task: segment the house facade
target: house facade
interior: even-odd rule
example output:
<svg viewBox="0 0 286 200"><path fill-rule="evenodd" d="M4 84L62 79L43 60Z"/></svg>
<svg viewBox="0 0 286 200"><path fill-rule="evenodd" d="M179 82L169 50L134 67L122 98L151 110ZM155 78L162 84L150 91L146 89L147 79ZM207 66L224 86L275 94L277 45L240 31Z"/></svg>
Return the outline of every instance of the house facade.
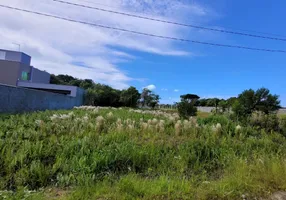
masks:
<svg viewBox="0 0 286 200"><path fill-rule="evenodd" d="M73 97L84 94L84 90L78 87L73 86L63 85L50 84L50 75L48 72L42 71L32 66L31 65L31 57L23 52L19 52L0 49L0 84L4 85L13 86L30 89L43 91L65 95Z"/></svg>
<svg viewBox="0 0 286 200"><path fill-rule="evenodd" d="M30 65L31 63L31 57L25 53L0 49L0 83L8 85L17 86L19 81L20 82L25 82L36 83L49 84L50 80L50 74L44 71L42 71Z"/></svg>

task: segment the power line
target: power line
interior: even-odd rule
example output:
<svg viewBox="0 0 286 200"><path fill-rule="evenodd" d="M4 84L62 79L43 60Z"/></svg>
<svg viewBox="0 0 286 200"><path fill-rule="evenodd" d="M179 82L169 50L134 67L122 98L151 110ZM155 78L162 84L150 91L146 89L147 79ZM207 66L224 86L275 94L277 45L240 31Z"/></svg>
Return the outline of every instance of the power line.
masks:
<svg viewBox="0 0 286 200"><path fill-rule="evenodd" d="M0 7L25 12L53 18L59 19L72 22L88 25L102 28L120 31L127 32L135 34L153 37L164 39L193 43L206 45L223 47L234 48L251 50L258 51L270 52L281 53L286 53L286 51L284 50L267 49L261 48L256 48L244 46L232 45L213 43L205 42L201 41L191 40L173 37L157 35L146 33L130 30L121 28L117 28L104 25L96 24L83 21L76 20L58 16L32 11L19 8L12 7L0 4Z"/></svg>
<svg viewBox="0 0 286 200"><path fill-rule="evenodd" d="M105 4L95 2L86 0L79 0L90 4L98 5L111 8L116 8L117 10L118 7L113 6Z"/></svg>
<svg viewBox="0 0 286 200"><path fill-rule="evenodd" d="M276 36L286 38L286 36L284 35L271 33L267 32L257 31L246 29L241 29L225 26L224 26L225 28L234 30L239 31L254 33L258 34L267 35ZM113 6L105 4L95 2L87 0L76 0L78 1L85 2L91 4L98 5L106 7L113 8L117 9L118 7Z"/></svg>
<svg viewBox="0 0 286 200"><path fill-rule="evenodd" d="M225 28L239 31L247 32L256 33L264 35L268 35L275 36L283 37L282 39L286 38L286 36L284 35L272 33L266 32L264 32L251 30L247 29L249 30L244 29L240 29L231 27L228 27L224 26Z"/></svg>
<svg viewBox="0 0 286 200"><path fill-rule="evenodd" d="M154 21L164 23L170 24L187 27L192 28L200 29L210 31L220 32L230 34L240 35L243 36L259 38L272 40L283 41L284 41L285 43L286 39L282 38L275 37L271 37L259 35L245 33L233 31L224 30L222 29L210 28L202 26L193 25L191 24L187 24L176 22L164 20L148 17L122 12L111 10L109 10L97 7L93 7L81 4L73 3L65 1L59 0L53 0L53 1L65 4L81 7L95 10L112 13L114 14L123 15L131 17L137 18Z"/></svg>

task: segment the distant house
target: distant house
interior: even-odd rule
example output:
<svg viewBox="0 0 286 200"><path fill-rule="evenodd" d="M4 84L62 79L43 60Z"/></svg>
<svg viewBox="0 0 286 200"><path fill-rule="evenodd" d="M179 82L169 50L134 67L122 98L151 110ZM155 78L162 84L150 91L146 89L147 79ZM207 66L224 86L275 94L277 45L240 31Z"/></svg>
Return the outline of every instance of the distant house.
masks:
<svg viewBox="0 0 286 200"><path fill-rule="evenodd" d="M50 74L46 72L38 70L32 66L30 66L31 58L30 56L24 53L20 52L11 51L5 50L0 49L0 83L16 86L18 82L25 81L37 83L40 83L49 84L50 78Z"/></svg>
<svg viewBox="0 0 286 200"><path fill-rule="evenodd" d="M50 84L50 74L44 71L42 71L32 66L31 65L31 57L25 53L19 52L0 49L0 84L2 84L14 86L27 88L31 89L40 90L56 93L58 93L74 97L78 94L83 94L83 89L73 86L60 85Z"/></svg>

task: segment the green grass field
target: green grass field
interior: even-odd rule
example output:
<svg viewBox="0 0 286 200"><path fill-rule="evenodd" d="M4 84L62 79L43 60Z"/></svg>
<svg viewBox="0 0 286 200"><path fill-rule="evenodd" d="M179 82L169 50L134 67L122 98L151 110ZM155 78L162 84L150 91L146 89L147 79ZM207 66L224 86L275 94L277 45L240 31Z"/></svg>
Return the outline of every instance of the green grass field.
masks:
<svg viewBox="0 0 286 200"><path fill-rule="evenodd" d="M0 115L0 199L138 199L242 199L243 194L247 199L267 197L274 192L286 189L286 138L278 133L261 130L248 126L241 126L232 122L225 117L202 114L197 118L180 121L176 113L168 113L160 111L142 111L138 110L84 107L70 111L51 111L14 115Z"/></svg>

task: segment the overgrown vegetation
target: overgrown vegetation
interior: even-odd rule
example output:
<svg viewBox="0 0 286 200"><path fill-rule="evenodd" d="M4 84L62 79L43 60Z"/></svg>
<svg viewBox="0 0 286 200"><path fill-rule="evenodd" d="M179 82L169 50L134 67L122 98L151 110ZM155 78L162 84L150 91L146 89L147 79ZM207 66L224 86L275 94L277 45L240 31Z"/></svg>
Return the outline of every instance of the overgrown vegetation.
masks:
<svg viewBox="0 0 286 200"><path fill-rule="evenodd" d="M144 107L146 107L146 106L154 109L159 103L160 98L159 95L154 94L153 92L148 89L144 88L146 89L143 89L141 96L141 101L138 103L140 104Z"/></svg>
<svg viewBox="0 0 286 200"><path fill-rule="evenodd" d="M250 124L245 125L232 121L227 117L222 115L212 115L203 119L191 118L187 120L180 120L178 114L159 111L150 111L88 107L83 107L68 111L50 111L16 115L6 115L0 119L0 194L8 198L23 199L51 199L56 192L56 198L69 199L241 199L243 194L248 200L268 196L273 192L286 189L286 137L278 132ZM285 127L283 116L277 126Z"/></svg>
<svg viewBox="0 0 286 200"><path fill-rule="evenodd" d="M237 98L236 97L232 97L228 99L211 98L204 98L197 100L195 105L197 106L206 107L219 107L220 103L221 105L223 104L227 106L227 107L231 107L231 106L233 103Z"/></svg>
<svg viewBox="0 0 286 200"><path fill-rule="evenodd" d="M251 89L243 91L238 97L236 101L233 103L232 107L235 114L240 117L247 117L251 115L252 113L256 111L261 112L266 114L270 114L276 111L280 108L280 103L278 95L272 95L268 89L264 88L261 88L255 91Z"/></svg>
<svg viewBox="0 0 286 200"><path fill-rule="evenodd" d="M187 94L185 95L181 95L181 102L177 103L178 112L180 117L186 119L187 119L192 116L196 116L197 114L197 108L195 106L196 102L200 97L196 95L192 94Z"/></svg>
<svg viewBox="0 0 286 200"><path fill-rule="evenodd" d="M71 199L233 199L259 199L279 190L286 190L286 119L284 115L277 116L276 110L280 107L277 95L272 95L269 90L263 88L256 91L247 89L235 98L227 100L212 99L215 109L214 114L197 113L196 107L199 97L191 94L181 95L181 102L177 104L178 111L142 110L85 106L69 111L51 111L12 115L0 115L0 198L9 199L50 199L54 198ZM52 77L52 83L75 85L87 89L85 103L92 106L135 107L139 105L154 108L158 105L159 96L145 88L141 94L133 87L120 91L105 85L97 84L90 80L81 80L68 76L61 75Z"/></svg>
<svg viewBox="0 0 286 200"><path fill-rule="evenodd" d="M129 87L128 89L122 90L115 89L107 85L96 83L89 79L78 79L68 75L51 75L51 84L57 84L70 85L80 87L86 90L85 99L83 104L92 106L121 107L129 107L134 108L140 105L144 107L148 106L149 107L154 109L157 105L158 107L160 96L147 89L143 89L141 95L138 90L134 87Z"/></svg>

